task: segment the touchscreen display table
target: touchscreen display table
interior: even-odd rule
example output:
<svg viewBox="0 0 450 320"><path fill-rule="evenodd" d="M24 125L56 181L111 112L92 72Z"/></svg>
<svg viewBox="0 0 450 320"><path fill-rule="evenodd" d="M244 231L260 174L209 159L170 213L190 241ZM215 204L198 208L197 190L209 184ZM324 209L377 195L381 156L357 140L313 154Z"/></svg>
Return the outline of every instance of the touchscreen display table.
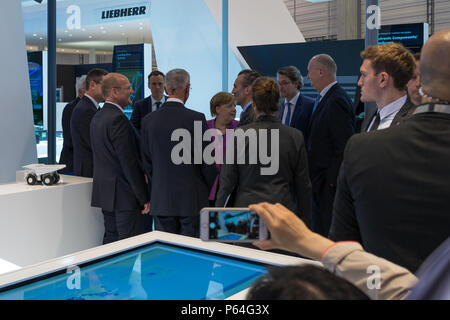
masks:
<svg viewBox="0 0 450 320"><path fill-rule="evenodd" d="M103 246L27 268L0 277L0 300L18 299L31 300L96 300L100 299L115 300L145 299L168 300L192 300L236 298L237 294L244 292L255 280L266 272L266 265L300 263L305 263L306 260L218 243L205 243L197 239L158 232L153 232L148 234L120 241L109 245ZM99 251L99 256L95 258L95 250ZM252 254L256 259L251 258ZM261 259L266 254L266 258Z"/></svg>

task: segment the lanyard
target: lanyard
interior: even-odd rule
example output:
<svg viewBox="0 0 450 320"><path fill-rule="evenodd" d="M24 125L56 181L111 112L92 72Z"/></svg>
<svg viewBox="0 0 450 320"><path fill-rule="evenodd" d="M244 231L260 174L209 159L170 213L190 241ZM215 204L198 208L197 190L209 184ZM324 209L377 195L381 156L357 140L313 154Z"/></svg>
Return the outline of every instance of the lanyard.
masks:
<svg viewBox="0 0 450 320"><path fill-rule="evenodd" d="M436 103L436 104L431 103L433 104L422 105L416 108L416 109L413 114L417 114L421 113L432 112L445 113L450 114L450 105L446 104L440 104Z"/></svg>

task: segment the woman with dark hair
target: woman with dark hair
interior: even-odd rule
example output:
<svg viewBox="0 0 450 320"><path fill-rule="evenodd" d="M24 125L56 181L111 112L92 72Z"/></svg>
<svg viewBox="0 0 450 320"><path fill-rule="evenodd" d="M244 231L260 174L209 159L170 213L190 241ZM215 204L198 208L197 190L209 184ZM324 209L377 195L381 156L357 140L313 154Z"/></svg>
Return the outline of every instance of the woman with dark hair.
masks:
<svg viewBox="0 0 450 320"><path fill-rule="evenodd" d="M215 116L215 118L207 121L207 124L210 129L218 129L222 138L222 143L223 151L222 155L225 159L226 149L226 129L236 129L240 121L235 120L236 112L236 107L234 95L226 92L219 92L213 96L210 102L210 111L212 116ZM210 192L209 199L211 205L214 206L214 204L219 183L219 179L223 161L217 161L222 159L216 159L216 165L218 173L217 177Z"/></svg>
<svg viewBox="0 0 450 320"><path fill-rule="evenodd" d="M253 105L256 117L255 121L236 130L233 139L233 145L228 148L234 147L233 159L224 164L220 178L220 187L217 195L216 206L221 207L225 205L228 197L235 188L236 190L235 200L232 205L236 207L246 207L251 204L260 202L281 203L301 217L309 226L311 219L311 184L308 172L307 158L303 136L301 131L282 124L277 116L280 99L279 87L275 81L266 77L258 77L252 85Z"/></svg>

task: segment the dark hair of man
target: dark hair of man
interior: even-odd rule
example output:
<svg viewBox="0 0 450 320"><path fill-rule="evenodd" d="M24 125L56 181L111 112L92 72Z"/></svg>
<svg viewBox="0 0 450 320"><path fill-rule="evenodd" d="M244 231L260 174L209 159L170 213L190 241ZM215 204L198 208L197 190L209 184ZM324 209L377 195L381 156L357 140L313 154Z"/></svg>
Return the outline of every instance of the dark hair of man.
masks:
<svg viewBox="0 0 450 320"><path fill-rule="evenodd" d="M288 78L293 82L298 81L299 83L297 87L297 89L301 89L303 86L303 78L299 70L294 66L286 66L279 69L278 68L277 74L286 76Z"/></svg>
<svg viewBox="0 0 450 320"><path fill-rule="evenodd" d="M375 73L386 72L394 79L394 84L395 88L401 91L405 89L408 82L413 76L415 68L415 61L413 56L409 50L408 50L402 45L398 43L387 43L382 45L374 45L361 52L361 58L370 60L372 67L375 71Z"/></svg>
<svg viewBox="0 0 450 320"><path fill-rule="evenodd" d="M95 81L96 83L100 83L103 77L109 73L105 70L96 68L89 71L86 78L86 90L89 90L89 86L91 81Z"/></svg>
<svg viewBox="0 0 450 320"><path fill-rule="evenodd" d="M272 114L278 111L279 104L280 100L280 95L279 88L277 84L273 79L266 77L258 77L254 82L252 86L252 100L255 105L257 110L265 114Z"/></svg>
<svg viewBox="0 0 450 320"><path fill-rule="evenodd" d="M320 267L311 265L306 265L302 266L270 267L267 274L255 282L251 287L247 296L247 300L369 300L369 297L348 281L335 275L328 271Z"/></svg>
<svg viewBox="0 0 450 320"><path fill-rule="evenodd" d="M244 75L242 85L243 87L247 87L253 84L253 83L257 78L261 76L257 71L252 70L248 69L245 69L240 72L239 72L238 76L243 75Z"/></svg>
<svg viewBox="0 0 450 320"><path fill-rule="evenodd" d="M164 72L163 74L161 71L157 70L153 70L148 76L148 80L150 80L150 77L155 76L162 76L164 80L165 78Z"/></svg>

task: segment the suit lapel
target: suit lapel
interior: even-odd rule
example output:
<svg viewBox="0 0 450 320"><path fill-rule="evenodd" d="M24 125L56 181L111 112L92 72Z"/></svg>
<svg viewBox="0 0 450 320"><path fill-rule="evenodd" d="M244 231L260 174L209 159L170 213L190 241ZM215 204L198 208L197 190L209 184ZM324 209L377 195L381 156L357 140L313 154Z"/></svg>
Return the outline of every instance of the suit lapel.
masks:
<svg viewBox="0 0 450 320"><path fill-rule="evenodd" d="M401 108L394 118L391 124L391 126L396 125L400 123L412 113L415 108L415 105L411 102L409 98L408 97L405 103Z"/></svg>
<svg viewBox="0 0 450 320"><path fill-rule="evenodd" d="M377 113L377 109L375 109L370 112L365 117L361 126L361 128L360 132L367 132L367 130L373 118L376 114Z"/></svg>
<svg viewBox="0 0 450 320"><path fill-rule="evenodd" d="M316 110L312 113L309 125L309 129L314 121L314 120L321 111L323 108L323 106L328 98L336 89L338 85L337 83L331 87L325 95L320 101L316 108Z"/></svg>

